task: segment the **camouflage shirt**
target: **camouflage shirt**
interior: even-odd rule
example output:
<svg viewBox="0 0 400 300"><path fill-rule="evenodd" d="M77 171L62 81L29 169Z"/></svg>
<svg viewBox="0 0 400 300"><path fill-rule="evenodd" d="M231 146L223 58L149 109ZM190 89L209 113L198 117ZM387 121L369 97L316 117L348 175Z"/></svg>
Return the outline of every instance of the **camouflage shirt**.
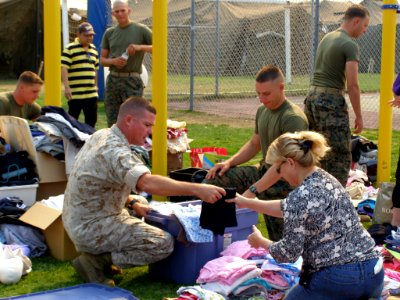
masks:
<svg viewBox="0 0 400 300"><path fill-rule="evenodd" d="M95 246L96 241L93 237L100 236L99 231L107 218L122 216L127 198L132 190L136 192L136 185L139 178L146 173L150 173L149 170L130 148L129 142L117 126L113 124L112 128L103 129L94 133L77 155L74 166L69 178L65 194L63 213L63 220L65 228L75 244L85 244Z"/></svg>

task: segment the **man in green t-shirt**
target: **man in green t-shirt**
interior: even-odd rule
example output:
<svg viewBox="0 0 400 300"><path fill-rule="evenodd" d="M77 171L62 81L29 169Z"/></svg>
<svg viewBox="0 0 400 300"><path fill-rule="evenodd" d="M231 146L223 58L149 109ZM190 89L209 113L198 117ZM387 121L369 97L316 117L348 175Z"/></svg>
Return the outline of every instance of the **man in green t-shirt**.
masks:
<svg viewBox="0 0 400 300"><path fill-rule="evenodd" d="M339 29L327 34L321 41L318 47L315 62L315 68L309 92L305 100L305 113L309 121L310 129L322 133L326 138L332 150L321 161L321 167L333 175L345 186L350 168L351 162L350 140L351 136L349 122L348 108L344 96L345 83L355 115L355 128L354 133L360 133L363 128L360 100L360 91L358 80L359 47L354 40L364 34L368 26L370 17L367 9L360 5L354 4L347 9L344 16L344 21Z"/></svg>
<svg viewBox="0 0 400 300"><path fill-rule="evenodd" d="M257 73L255 86L258 97L261 104L256 113L255 128L253 135L250 139L237 153L227 160L216 164L207 174L205 182L223 187L236 187L238 193L243 193L247 197L253 197L257 196L260 199L275 199L284 198L290 190L287 182L279 181L280 177L275 168L271 168L265 162L265 158L268 147L273 141L283 133L308 130L308 124L307 119L300 107L294 104L285 97L284 88L284 76L281 70L275 66L265 66ZM270 239L277 241L282 237L283 220L265 215L266 223ZM239 166L256 156L261 151L262 155L262 159L259 166Z"/></svg>
<svg viewBox="0 0 400 300"><path fill-rule="evenodd" d="M24 71L20 76L17 83L16 89L12 92L8 92L0 93L0 116L5 115L14 116L30 120L34 120L41 115L41 108L39 104L35 103L35 101L38 97L41 90L43 84L43 80L36 74L30 71Z"/></svg>
<svg viewBox="0 0 400 300"><path fill-rule="evenodd" d="M124 101L131 96L142 96L144 87L143 83L140 77L142 70L142 64L145 52L152 53L152 32L148 27L142 24L133 22L129 18L130 9L126 0L117 0L113 2L112 14L116 19L119 24L106 30L102 39L101 48L100 63L104 66L110 68L110 73L107 79L106 85L105 102L105 109L107 121L109 127L116 122L119 108Z"/></svg>

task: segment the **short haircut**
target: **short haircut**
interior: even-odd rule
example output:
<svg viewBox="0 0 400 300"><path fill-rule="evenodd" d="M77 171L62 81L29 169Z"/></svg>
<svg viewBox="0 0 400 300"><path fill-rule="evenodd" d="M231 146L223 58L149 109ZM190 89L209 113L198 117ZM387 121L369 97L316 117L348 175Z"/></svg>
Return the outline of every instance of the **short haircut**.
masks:
<svg viewBox="0 0 400 300"><path fill-rule="evenodd" d="M129 6L128 0L114 0L112 4L112 8L115 8L113 7L119 4L122 4L128 6Z"/></svg>
<svg viewBox="0 0 400 300"><path fill-rule="evenodd" d="M324 136L319 133L311 131L299 131L301 132L289 133L284 133L272 142L268 149L265 161L271 165L276 162L283 162L290 158L298 162L302 167L309 167L314 165L318 165L320 161L330 149Z"/></svg>
<svg viewBox="0 0 400 300"><path fill-rule="evenodd" d="M127 115L132 115L136 116L140 115L145 109L151 113L156 114L156 110L154 106L149 101L142 97L138 96L133 96L124 101L124 102L120 107L119 109L118 118L123 117Z"/></svg>
<svg viewBox="0 0 400 300"><path fill-rule="evenodd" d="M346 11L343 19L346 21L351 20L356 17L362 18L362 19L370 16L369 11L363 6L359 4L354 4L349 7L348 7Z"/></svg>
<svg viewBox="0 0 400 300"><path fill-rule="evenodd" d="M43 85L44 82L43 81L37 74L30 71L24 71L19 77L18 82L18 84L21 83L33 85L31 84L38 84Z"/></svg>
<svg viewBox="0 0 400 300"><path fill-rule="evenodd" d="M283 82L284 78L283 72L282 72L280 68L274 65L268 65L261 68L256 75L256 81L260 83L277 80L278 79Z"/></svg>

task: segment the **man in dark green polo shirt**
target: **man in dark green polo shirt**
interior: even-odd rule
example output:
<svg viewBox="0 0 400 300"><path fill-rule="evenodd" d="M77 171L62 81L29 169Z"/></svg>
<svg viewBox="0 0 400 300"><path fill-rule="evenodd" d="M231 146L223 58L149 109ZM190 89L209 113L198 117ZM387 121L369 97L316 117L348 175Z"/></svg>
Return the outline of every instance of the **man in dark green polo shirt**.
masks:
<svg viewBox="0 0 400 300"><path fill-rule="evenodd" d="M20 76L17 83L16 89L12 92L8 92L0 93L0 116L5 115L14 116L30 120L34 120L41 115L41 108L39 104L35 103L35 101L38 97L41 90L43 84L43 80L36 74L30 71L24 71Z"/></svg>

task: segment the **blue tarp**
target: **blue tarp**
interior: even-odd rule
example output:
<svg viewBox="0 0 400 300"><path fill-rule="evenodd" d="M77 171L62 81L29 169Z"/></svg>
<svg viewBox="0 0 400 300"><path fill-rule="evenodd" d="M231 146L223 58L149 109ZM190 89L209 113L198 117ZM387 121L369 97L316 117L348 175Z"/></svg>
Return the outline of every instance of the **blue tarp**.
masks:
<svg viewBox="0 0 400 300"><path fill-rule="evenodd" d="M111 8L108 0L88 0L88 7L87 12L88 22L92 24L93 27L96 34L93 42L98 50L100 56L101 46L101 41L106 28L112 25ZM104 81L104 69L100 66L98 73L98 85L99 99L104 99L105 90Z"/></svg>

